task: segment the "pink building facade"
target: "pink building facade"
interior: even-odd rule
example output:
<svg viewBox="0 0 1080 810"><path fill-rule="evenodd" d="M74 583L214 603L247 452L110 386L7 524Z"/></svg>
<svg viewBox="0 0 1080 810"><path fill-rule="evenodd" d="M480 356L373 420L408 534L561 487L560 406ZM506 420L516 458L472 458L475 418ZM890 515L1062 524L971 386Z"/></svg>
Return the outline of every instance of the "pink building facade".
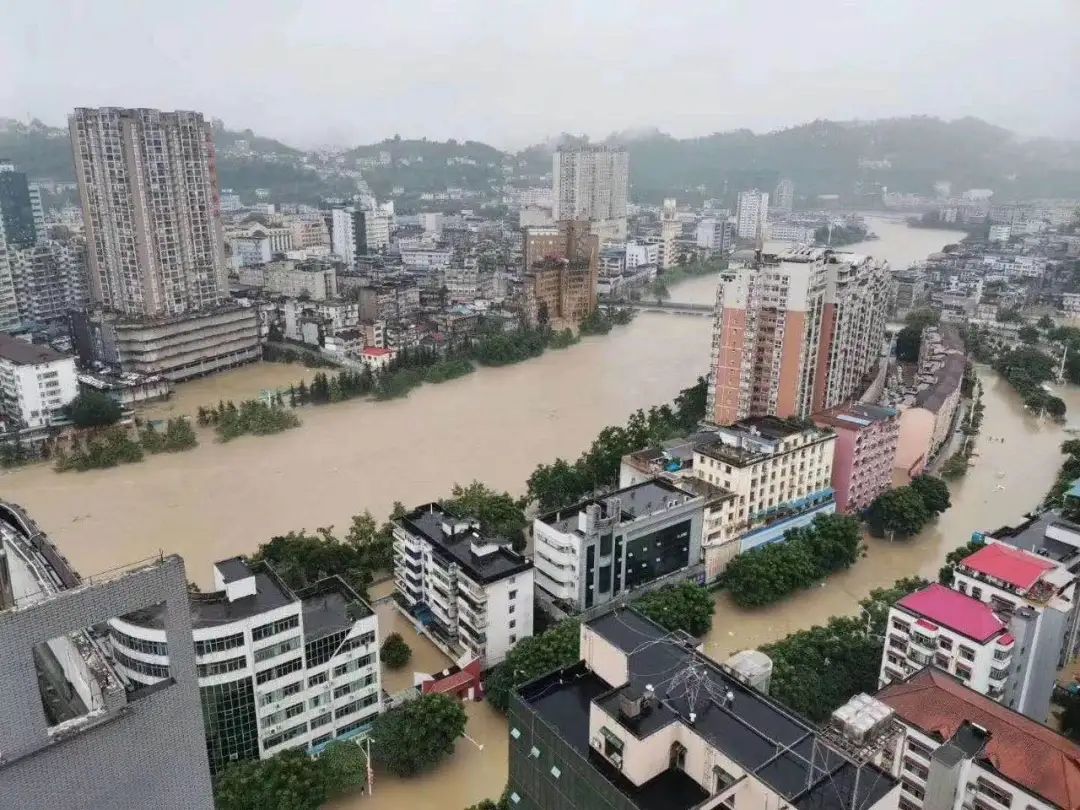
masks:
<svg viewBox="0 0 1080 810"><path fill-rule="evenodd" d="M857 513L868 507L873 500L891 486L900 429L899 413L893 409L870 405L854 404L833 409L814 416L814 420L819 426L832 428L837 436L831 479L838 511L842 513Z"/></svg>

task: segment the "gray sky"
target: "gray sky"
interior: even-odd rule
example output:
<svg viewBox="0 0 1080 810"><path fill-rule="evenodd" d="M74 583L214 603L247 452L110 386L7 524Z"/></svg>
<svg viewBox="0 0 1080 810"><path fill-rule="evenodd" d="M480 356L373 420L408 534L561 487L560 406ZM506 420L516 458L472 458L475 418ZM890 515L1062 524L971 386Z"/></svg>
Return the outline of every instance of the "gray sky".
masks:
<svg viewBox="0 0 1080 810"><path fill-rule="evenodd" d="M923 113L951 118L971 114L1027 134L1080 137L1080 0L608 0L593 2L493 0L419 3L406 0L207 2L201 0L9 0L0 25L0 116L25 119L28 114L59 126L73 106L139 106L193 109L298 145L365 143L392 135L470 138L515 148L567 130L601 137L615 130L654 126L679 137L741 127L766 130L819 118L866 118Z"/></svg>

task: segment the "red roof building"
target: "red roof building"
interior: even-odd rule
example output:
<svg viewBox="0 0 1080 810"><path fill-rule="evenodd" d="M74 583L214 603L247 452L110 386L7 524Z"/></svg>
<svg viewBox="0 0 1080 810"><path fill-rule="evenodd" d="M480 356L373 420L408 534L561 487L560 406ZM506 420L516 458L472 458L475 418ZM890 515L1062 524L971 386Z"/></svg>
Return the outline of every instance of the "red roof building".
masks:
<svg viewBox="0 0 1080 810"><path fill-rule="evenodd" d="M995 797L995 792L1012 796L1006 805L1018 808L1031 807L1034 799L1068 810L1080 810L1080 747L1048 728L966 687L958 679L930 666L905 681L891 684L878 692L876 697L893 708L907 729L908 742L904 751L927 747L925 737L941 745L949 743L967 759L959 780L956 807L960 807L967 783L973 785L976 792ZM935 767L934 759L918 755L929 762L929 771ZM974 806L998 806L981 802ZM911 770L904 770L905 782Z"/></svg>
<svg viewBox="0 0 1080 810"><path fill-rule="evenodd" d="M952 630L982 644L1007 630L1007 624L996 615L987 604L935 583L925 589L911 594L899 600L897 606L915 615Z"/></svg>
<svg viewBox="0 0 1080 810"><path fill-rule="evenodd" d="M1021 592L1026 592L1046 573L1058 567L1053 561L1044 558L1002 543L991 543L960 562L961 567L1008 584Z"/></svg>

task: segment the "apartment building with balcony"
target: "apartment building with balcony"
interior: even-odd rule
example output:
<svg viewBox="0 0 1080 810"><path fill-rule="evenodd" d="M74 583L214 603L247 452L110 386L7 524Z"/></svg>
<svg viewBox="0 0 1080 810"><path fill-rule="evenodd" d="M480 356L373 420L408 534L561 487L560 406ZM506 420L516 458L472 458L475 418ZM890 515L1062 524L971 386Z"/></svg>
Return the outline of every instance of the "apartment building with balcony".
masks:
<svg viewBox="0 0 1080 810"><path fill-rule="evenodd" d="M714 430L712 439L700 443L693 449L693 475L736 496L723 502L723 529L712 531L704 540L707 579L715 579L735 554L781 540L790 529L809 524L816 516L835 512L836 505L831 482L836 435L831 428L817 426L812 423L767 416L751 418Z"/></svg>
<svg viewBox="0 0 1080 810"><path fill-rule="evenodd" d="M1080 746L1045 726L969 688L953 676L929 666L905 680L887 685L875 697L891 708L904 733L896 736L894 745L882 754L879 764L900 782L899 810L1074 810L1080 807Z"/></svg>
<svg viewBox="0 0 1080 810"><path fill-rule="evenodd" d="M533 634L534 569L531 561L514 551L505 539L484 537L477 521L459 517L437 503L430 503L418 507L394 522L394 575L397 591L407 607L410 619L419 624L445 649L456 657L480 660L485 669L500 663L515 643Z"/></svg>
<svg viewBox="0 0 1080 810"><path fill-rule="evenodd" d="M74 357L59 353L47 346L32 344L0 332L0 416L14 428L43 428L56 423L68 423L62 409L79 394Z"/></svg>
<svg viewBox="0 0 1080 810"><path fill-rule="evenodd" d="M238 557L214 564L214 592L190 594L189 602L194 642L194 656L211 770L216 773L233 761L269 757L291 748L304 748L317 753L327 742L363 736L382 707L377 616L341 578L334 575L294 593L266 563L254 567ZM132 682L152 687L168 677L170 661L177 653L164 633L165 617L158 605L112 618L109 622L110 651L118 669Z"/></svg>
<svg viewBox="0 0 1080 810"><path fill-rule="evenodd" d="M859 394L883 357L886 319L891 297L888 264L867 256L819 248L798 247L779 254L755 253L755 258L722 272L716 299L706 414L715 424L726 424L752 415L806 416L814 412L835 407Z"/></svg>
<svg viewBox="0 0 1080 810"><path fill-rule="evenodd" d="M899 432L899 411L874 405L854 404L836 408L814 415L814 422L835 432L836 439L831 482L835 494L837 510L843 513L856 514L867 508L876 497L891 487Z"/></svg>
<svg viewBox="0 0 1080 810"><path fill-rule="evenodd" d="M699 651L697 639L671 633L632 610L614 610L587 621L580 627L580 661L527 683L512 693L509 710L509 805L524 810L562 810L569 807L627 810L690 810L786 808L859 808L863 810L896 810L899 793L899 781L873 764L859 765L810 724Z"/></svg>
<svg viewBox="0 0 1080 810"><path fill-rule="evenodd" d="M879 680L880 685L903 680L924 667L933 665L954 675L972 689L997 701L1005 700L1007 683L1024 674L1014 672L1014 653L1017 647L1016 638L1010 631L1009 623L1001 618L985 603L935 583L901 599L890 609Z"/></svg>
<svg viewBox="0 0 1080 810"><path fill-rule="evenodd" d="M661 579L692 572L700 564L704 497L664 478L655 478L536 518L533 527L536 585L562 609L573 612L590 609Z"/></svg>

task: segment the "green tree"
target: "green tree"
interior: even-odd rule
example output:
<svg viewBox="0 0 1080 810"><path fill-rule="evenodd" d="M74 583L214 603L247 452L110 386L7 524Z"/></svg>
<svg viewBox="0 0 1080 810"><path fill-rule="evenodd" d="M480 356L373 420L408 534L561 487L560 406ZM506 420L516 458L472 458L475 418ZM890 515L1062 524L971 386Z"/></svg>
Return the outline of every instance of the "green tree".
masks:
<svg viewBox="0 0 1080 810"><path fill-rule="evenodd" d="M342 541L332 534L332 527L321 527L313 535L302 530L275 537L260 546L250 560L255 563L267 561L292 589L304 588L334 574L341 575L363 598L372 579L372 570L361 549Z"/></svg>
<svg viewBox="0 0 1080 810"><path fill-rule="evenodd" d="M911 326L906 326L897 334L896 341L896 356L898 360L908 362L915 362L918 360L921 343L921 329Z"/></svg>
<svg viewBox="0 0 1080 810"><path fill-rule="evenodd" d="M1061 724L1062 732L1071 739L1080 743L1080 695L1070 695L1065 699L1064 710L1061 716Z"/></svg>
<svg viewBox="0 0 1080 810"><path fill-rule="evenodd" d="M218 810L317 810L327 798L326 784L319 764L300 749L289 749L266 760L232 763L217 777L215 787L215 804Z"/></svg>
<svg viewBox="0 0 1080 810"><path fill-rule="evenodd" d="M392 632L385 639L381 648L381 661L392 670L402 669L410 660L412 653L411 649L399 632Z"/></svg>
<svg viewBox="0 0 1080 810"><path fill-rule="evenodd" d="M1018 337L1023 343L1031 345L1036 344L1039 340L1041 335L1039 329L1030 325L1025 325L1018 330Z"/></svg>
<svg viewBox="0 0 1080 810"><path fill-rule="evenodd" d="M650 286L650 291L658 304L671 298L671 294L666 284L661 280L656 280Z"/></svg>
<svg viewBox="0 0 1080 810"><path fill-rule="evenodd" d="M1037 325L1039 329L1048 330L1053 329L1055 325L1053 319L1047 315L1043 315L1038 320L1036 325Z"/></svg>
<svg viewBox="0 0 1080 810"><path fill-rule="evenodd" d="M363 566L372 571L391 571L393 567L393 547L392 524L386 523L380 528L369 511L365 510L362 514L353 516L349 529L344 538L345 543L355 549ZM395 502L395 507L400 505Z"/></svg>
<svg viewBox="0 0 1080 810"><path fill-rule="evenodd" d="M581 498L589 491L590 487L578 467L559 457L551 465L538 465L527 481L529 498L538 501L541 510L552 510L575 502Z"/></svg>
<svg viewBox="0 0 1080 810"><path fill-rule="evenodd" d="M964 559L984 547L984 544L971 541L949 552L946 556L944 565L939 570L938 581L942 584L952 588L955 566Z"/></svg>
<svg viewBox="0 0 1080 810"><path fill-rule="evenodd" d="M350 741L332 741L322 752L317 760L327 795L331 798L363 789L367 783L368 762L363 749L357 743Z"/></svg>
<svg viewBox="0 0 1080 810"><path fill-rule="evenodd" d="M71 402L64 406L64 414L79 428L103 427L116 424L122 416L122 410L119 404L106 394L93 389L87 389L74 398Z"/></svg>
<svg viewBox="0 0 1080 810"><path fill-rule="evenodd" d="M931 516L935 516L947 510L951 506L950 494L947 486L942 479L928 474L918 476L912 480L910 486L919 494Z"/></svg>
<svg viewBox="0 0 1080 810"><path fill-rule="evenodd" d="M710 629L715 608L715 604L710 593L704 587L691 583L683 583L676 585L662 588L647 594L635 601L633 606L644 615L671 631L681 630L695 636L702 636Z"/></svg>
<svg viewBox="0 0 1080 810"><path fill-rule="evenodd" d="M580 627L577 620L566 619L542 634L524 639L512 647L505 660L490 671L486 683L487 698L494 707L505 712L509 705L510 694L513 689L544 674L572 664L579 660L579 639Z"/></svg>
<svg viewBox="0 0 1080 810"><path fill-rule="evenodd" d="M451 498L443 502L443 506L459 516L479 520L481 532L490 537L500 537L511 541L513 548L518 551L523 551L526 545L525 530L529 522L518 504L507 492L499 493L477 480L464 487L455 483L452 490Z"/></svg>
<svg viewBox="0 0 1080 810"><path fill-rule="evenodd" d="M440 694L429 694L402 704L376 717L371 729L371 748L373 756L393 774L404 777L411 776L435 766L443 757L453 752L455 741L464 734L467 716L459 700Z"/></svg>
<svg viewBox="0 0 1080 810"><path fill-rule="evenodd" d="M903 486L885 492L876 499L869 508L866 515L872 531L876 536L897 535L905 537L917 534L930 519L931 515L921 495L912 486Z"/></svg>
<svg viewBox="0 0 1080 810"><path fill-rule="evenodd" d="M910 312L905 319L905 324L916 329L921 333L922 329L928 326L935 326L939 323L940 317L940 313L935 310L928 308L923 308Z"/></svg>

